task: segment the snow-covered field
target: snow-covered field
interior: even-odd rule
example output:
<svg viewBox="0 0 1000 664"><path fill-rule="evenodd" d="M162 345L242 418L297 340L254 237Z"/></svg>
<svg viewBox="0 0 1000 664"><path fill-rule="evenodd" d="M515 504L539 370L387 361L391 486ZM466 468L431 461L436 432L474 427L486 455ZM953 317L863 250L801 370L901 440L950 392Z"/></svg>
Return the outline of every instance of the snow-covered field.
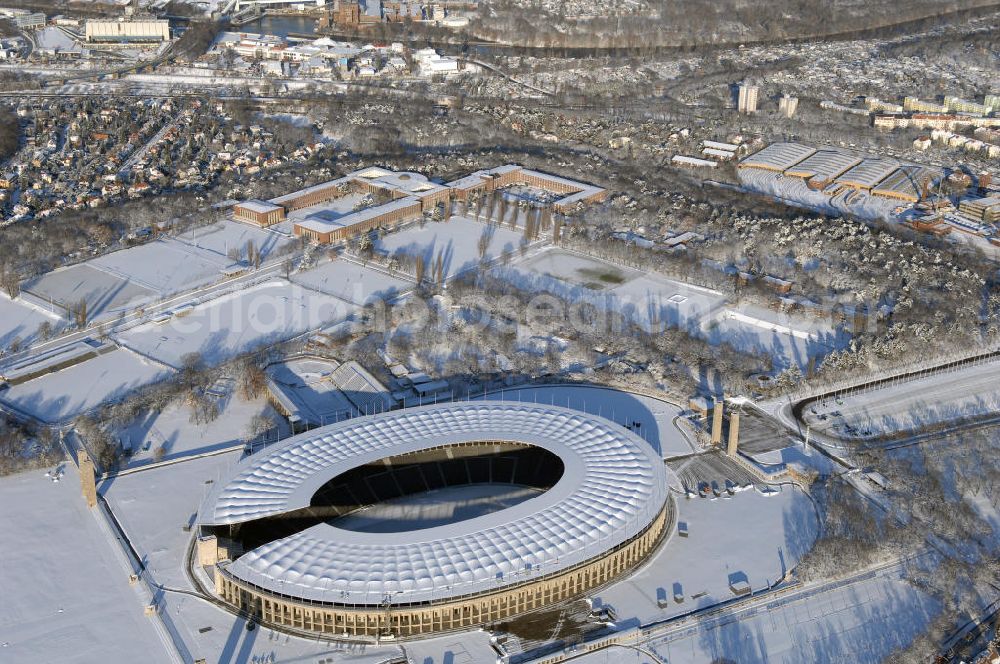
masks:
<svg viewBox="0 0 1000 664"><path fill-rule="evenodd" d="M677 281L655 273L646 273L556 247L551 247L514 265L495 268L495 274L525 290L551 293L573 302L588 303L604 310L613 310L648 330L657 330L667 326L680 326L714 344L726 342L745 352L765 352L773 357L778 369L796 364L804 368L811 357L824 355L847 342L848 338L824 321L787 316L756 307L731 308L726 306L726 298L721 292Z"/></svg>
<svg viewBox="0 0 1000 664"><path fill-rule="evenodd" d="M0 529L4 533L0 579L0 595L3 599L0 614L0 661L25 664L51 662L66 664L90 664L94 662L115 662L172 663L167 644L158 633L156 620L143 615L143 606L149 600L127 581L131 571L96 511L88 510L81 496L77 468L67 462L61 482L54 483L37 470L0 479L0 503L8 507L0 511Z"/></svg>
<svg viewBox="0 0 1000 664"><path fill-rule="evenodd" d="M338 259L323 264L314 268L293 274L290 280L307 288L322 292L356 304L363 305L378 299L390 300L413 286L411 282L391 276L382 270L362 265L348 260Z"/></svg>
<svg viewBox="0 0 1000 664"><path fill-rule="evenodd" d="M22 346L31 343L36 340L39 327L43 322L49 322L54 333L65 325L65 321L58 316L38 306L33 305L20 299L12 300L4 293L0 293L0 349L9 348L13 341L19 340Z"/></svg>
<svg viewBox="0 0 1000 664"><path fill-rule="evenodd" d="M114 252L90 261L89 265L152 291L161 297L218 280L223 277L222 270L233 265L233 261L171 239L167 238L125 250Z"/></svg>
<svg viewBox="0 0 1000 664"><path fill-rule="evenodd" d="M267 261L273 258L284 248L296 242L294 238L265 229L232 220L223 220L218 223L192 230L170 238L173 242L186 245L204 251L212 252L225 259L233 249L239 249L245 253L247 243L252 242L260 252L263 260Z"/></svg>
<svg viewBox="0 0 1000 664"><path fill-rule="evenodd" d="M206 227L193 229L181 235L164 237L143 245L105 255L91 260L88 264L154 291L161 297L167 296L220 280L224 277L223 271L237 265L229 253L238 254L241 260L245 260L249 244L261 253L261 259L265 262L274 257L281 248L293 242L290 238L266 230L229 220L225 220Z"/></svg>
<svg viewBox="0 0 1000 664"><path fill-rule="evenodd" d="M643 273L598 259L581 255L559 248L550 248L517 265L496 268L497 275L528 291L548 292L575 302L587 302L603 309L614 309L636 323L648 329L658 329L665 325L678 325L696 331L701 320L719 310L726 303L723 294L713 290L678 282L654 273Z"/></svg>
<svg viewBox="0 0 1000 664"><path fill-rule="evenodd" d="M488 394L485 398L493 400L507 400L559 405L601 416L625 426L631 425L633 430L656 447L665 458L691 453L696 449L672 421L680 415L682 409L678 406L646 396L603 387L592 387L577 385L554 385L536 387L514 388Z"/></svg>
<svg viewBox="0 0 1000 664"><path fill-rule="evenodd" d="M924 427L958 419L994 415L1000 410L1000 362L991 362L890 385L877 390L848 395L837 400L832 398L813 404L802 413L805 420L814 430L830 433L838 437L859 437L864 438L920 430Z"/></svg>
<svg viewBox="0 0 1000 664"><path fill-rule="evenodd" d="M154 301L157 296L156 292L140 284L101 269L89 263L81 263L49 272L22 285L22 290L44 301L52 302L67 308L74 308L82 301L86 301L88 320L93 320L112 317L120 312L129 310L139 303Z"/></svg>
<svg viewBox="0 0 1000 664"><path fill-rule="evenodd" d="M716 344L726 342L743 351L766 353L776 359L775 366L779 369L795 365L803 368L807 366L810 358L823 356L835 349L844 347L849 343L850 337L843 329L837 330L827 321L799 316L792 316L753 305L746 305L736 308L727 308L711 319L703 322L701 334L710 342Z"/></svg>
<svg viewBox="0 0 1000 664"><path fill-rule="evenodd" d="M0 393L0 401L43 421L51 423L63 422L92 409L106 401L114 400L139 387L165 378L172 373L170 369L142 357L126 349L117 349L84 362L11 387Z"/></svg>
<svg viewBox="0 0 1000 664"><path fill-rule="evenodd" d="M199 304L182 316L175 315L166 323L149 322L127 330L117 337L121 344L173 367L181 367L185 354L198 352L206 363L216 364L236 355L264 345L280 342L301 334L345 319L357 310L357 306L346 301L292 284L282 279L275 279Z"/></svg>
<svg viewBox="0 0 1000 664"><path fill-rule="evenodd" d="M191 406L176 400L160 412L148 412L124 429L114 434L124 443L131 444L133 453L129 461L130 468L152 462L157 447L164 447L164 460L219 450L240 445L248 425L256 414L270 416L278 426L281 438L291 434L286 420L277 413L264 397L248 401L243 400L230 389L226 396L216 399L220 415L209 423L197 424L191 422Z"/></svg>
<svg viewBox="0 0 1000 664"><path fill-rule="evenodd" d="M779 493L765 496L753 490L740 492L729 498L708 499L676 497L678 512L676 521L688 525L689 536L681 537L675 531L664 547L635 575L598 593L603 603L613 606L622 622L634 618L644 623L677 615L734 598L729 586L732 577L738 577L748 582L753 590L760 590L778 581L812 547L819 530L817 517L809 498L796 487L784 486ZM668 605L662 609L657 606L658 597L668 599ZM677 593L683 596L682 603L674 600Z"/></svg>
<svg viewBox="0 0 1000 664"><path fill-rule="evenodd" d="M423 257L429 275L438 257L442 257L445 276L448 280L461 272L477 267L479 263L479 242L484 233L491 234L485 255L486 260L491 260L507 252L516 252L520 244L523 230L512 230L507 226L488 225L460 216L454 216L447 222L427 222L422 228L418 225L412 225L400 231L391 233L380 239L376 246L378 252L387 255L398 253Z"/></svg>
<svg viewBox="0 0 1000 664"><path fill-rule="evenodd" d="M146 244L113 252L82 263L48 273L25 284L24 290L45 301L52 301L67 306L74 306L82 299L87 301L89 320L106 318L145 303L222 280L225 276L224 271L238 264L227 254L236 250L245 259L248 242L260 251L264 261L274 257L279 250L293 240L269 231L227 220L177 236L162 237Z"/></svg>
<svg viewBox="0 0 1000 664"><path fill-rule="evenodd" d="M519 267L593 290L609 290L643 275L641 271L616 265L594 258L558 249L549 249L529 258L521 263Z"/></svg>

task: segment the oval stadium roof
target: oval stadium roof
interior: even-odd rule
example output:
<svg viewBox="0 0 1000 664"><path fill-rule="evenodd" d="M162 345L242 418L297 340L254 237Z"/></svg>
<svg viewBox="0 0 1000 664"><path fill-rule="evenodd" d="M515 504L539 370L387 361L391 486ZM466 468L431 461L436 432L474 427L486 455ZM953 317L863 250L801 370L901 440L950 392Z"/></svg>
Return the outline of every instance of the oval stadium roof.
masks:
<svg viewBox="0 0 1000 664"><path fill-rule="evenodd" d="M667 496L666 466L649 444L631 432L603 418L560 407L504 402L465 402L407 409L344 422L296 436L241 461L226 480L217 483L203 505L198 521L203 525L236 524L308 507L315 492L331 479L353 468L395 455L465 442L514 441L541 447L557 455L565 465L563 475L549 491L507 509L463 521L401 533L347 531L324 522L247 552L226 568L231 575L269 591L306 600L359 605L378 605L390 594L394 604L422 602L494 590L553 573L596 557L642 532L663 509Z"/></svg>

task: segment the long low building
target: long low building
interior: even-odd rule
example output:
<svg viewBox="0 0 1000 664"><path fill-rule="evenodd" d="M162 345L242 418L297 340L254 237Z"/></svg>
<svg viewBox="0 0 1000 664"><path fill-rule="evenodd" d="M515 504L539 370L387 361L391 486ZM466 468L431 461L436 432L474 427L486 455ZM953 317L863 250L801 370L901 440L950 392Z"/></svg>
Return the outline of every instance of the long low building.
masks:
<svg viewBox="0 0 1000 664"><path fill-rule="evenodd" d="M127 20L105 19L92 19L85 22L85 38L88 43L120 44L155 43L170 41L170 29L168 20L148 19Z"/></svg>
<svg viewBox="0 0 1000 664"><path fill-rule="evenodd" d="M279 223L285 219L285 208L270 202L253 199L238 204L233 207L233 214L237 219L250 222L262 227L266 227Z"/></svg>
<svg viewBox="0 0 1000 664"><path fill-rule="evenodd" d="M754 154L747 157L740 162L739 168L754 168L783 173L812 155L816 152L815 148L791 142L780 142L771 144Z"/></svg>
<svg viewBox="0 0 1000 664"><path fill-rule="evenodd" d="M561 213L571 213L581 205L600 202L606 199L607 191L602 188L515 165L506 165L494 169L478 171L448 184L433 183L423 174L411 172L398 172L376 167L359 170L337 179L321 183L265 201L251 200L234 205L232 209L234 219L265 227L285 221L290 213L315 207L358 193L371 195L383 202L346 214L320 210L303 218L294 217L293 234L320 243L339 242L376 228L398 225L456 200L466 200L476 193L496 191L513 185L526 185L559 195L552 203L552 210Z"/></svg>
<svg viewBox="0 0 1000 664"><path fill-rule="evenodd" d="M913 165L901 167L887 177L871 190L874 195L915 203L923 198L923 192L940 178L941 174L929 168Z"/></svg>
<svg viewBox="0 0 1000 664"><path fill-rule="evenodd" d="M673 512L664 462L649 444L631 431L600 417L560 407L521 403L481 401L419 407L359 418L293 437L240 461L225 479L214 484L199 513L198 562L213 573L216 593L235 610L261 621L303 632L344 637L408 637L479 626L568 600L603 585L640 565L671 529ZM407 519L377 526L371 510L390 500L395 514L405 499L433 491L439 501L448 490L459 503L487 487L510 495L490 510L442 522L436 509L430 524L419 521L417 509L406 509Z"/></svg>
<svg viewBox="0 0 1000 664"><path fill-rule="evenodd" d="M900 167L900 163L894 160L881 158L866 158L860 163L836 178L834 182L857 189L870 191Z"/></svg>
<svg viewBox="0 0 1000 664"><path fill-rule="evenodd" d="M784 175L792 177L800 177L808 180L815 179L820 182L830 182L847 171L861 163L861 159L845 152L838 150L822 149L817 151L796 165L785 170Z"/></svg>
<svg viewBox="0 0 1000 664"><path fill-rule="evenodd" d="M409 197L389 202L383 205L367 208L339 217L309 219L298 222L294 225L293 232L296 237L303 237L320 244L342 241L377 228L391 227L419 217L423 209L420 199L416 197Z"/></svg>
<svg viewBox="0 0 1000 664"><path fill-rule="evenodd" d="M959 210L964 214L969 217L985 223L996 223L1000 222L1000 196L993 196L982 198L969 198L965 199L960 202Z"/></svg>
<svg viewBox="0 0 1000 664"><path fill-rule="evenodd" d="M562 196L553 202L553 209L557 212L570 212L577 204L588 204L600 202L606 199L607 193L605 189L558 176L524 168L516 165L507 165L491 169L478 171L448 184L457 200L466 200L471 196L478 193L487 193L515 185L527 185Z"/></svg>

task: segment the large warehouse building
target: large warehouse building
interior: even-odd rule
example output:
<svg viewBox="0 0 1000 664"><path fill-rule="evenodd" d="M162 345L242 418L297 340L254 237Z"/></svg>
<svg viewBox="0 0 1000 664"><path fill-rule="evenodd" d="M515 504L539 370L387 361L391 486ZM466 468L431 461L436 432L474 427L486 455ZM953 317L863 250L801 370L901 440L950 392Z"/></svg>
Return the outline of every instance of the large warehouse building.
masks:
<svg viewBox="0 0 1000 664"><path fill-rule="evenodd" d="M333 425L296 436L241 461L226 479L216 483L199 512L198 560L214 573L216 593L228 604L262 621L299 631L341 636L411 636L477 626L564 601L613 580L641 563L672 527L673 510L663 461L643 438L603 418L560 407L488 401L436 405L390 412ZM470 495L487 495L491 508L469 511ZM436 505L423 519L421 496L435 495ZM441 510L443 496L454 496L455 511Z"/></svg>
<svg viewBox="0 0 1000 664"><path fill-rule="evenodd" d="M86 20L85 29L85 36L88 43L120 44L157 43L165 42L170 40L169 22L165 20L150 19L132 20L98 19Z"/></svg>
<svg viewBox="0 0 1000 664"><path fill-rule="evenodd" d="M748 174L765 172L775 179L788 178L795 182L802 181L810 190L832 196L851 191L906 203L916 203L922 199L926 190L943 176L941 170L831 147L816 150L796 143L774 143L741 161L738 168Z"/></svg>

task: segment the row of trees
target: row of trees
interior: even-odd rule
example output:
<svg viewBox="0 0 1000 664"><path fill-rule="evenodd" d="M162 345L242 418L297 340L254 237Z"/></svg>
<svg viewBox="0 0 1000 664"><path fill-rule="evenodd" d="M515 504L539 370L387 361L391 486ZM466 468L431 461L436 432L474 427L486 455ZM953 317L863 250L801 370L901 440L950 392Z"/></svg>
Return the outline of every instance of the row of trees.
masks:
<svg viewBox="0 0 1000 664"><path fill-rule="evenodd" d="M887 6L870 4L862 6L848 0L832 0L822 3L787 0L760 5L736 0L644 4L628 14L619 5L596 0L572 2L548 0L492 0L481 5L479 14L468 30L476 36L527 47L545 47L558 54L562 48L568 56L574 48L622 49L640 55L651 55L662 49L682 47L695 50L722 44L764 43L795 38L820 37L860 31L890 36L916 27L935 27L948 13L982 5L974 0L961 0L943 3L932 0L908 0Z"/></svg>
<svg viewBox="0 0 1000 664"><path fill-rule="evenodd" d="M19 146L20 138L20 123L14 110L7 106L0 106L0 165L16 152Z"/></svg>

